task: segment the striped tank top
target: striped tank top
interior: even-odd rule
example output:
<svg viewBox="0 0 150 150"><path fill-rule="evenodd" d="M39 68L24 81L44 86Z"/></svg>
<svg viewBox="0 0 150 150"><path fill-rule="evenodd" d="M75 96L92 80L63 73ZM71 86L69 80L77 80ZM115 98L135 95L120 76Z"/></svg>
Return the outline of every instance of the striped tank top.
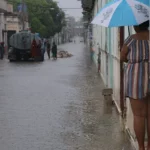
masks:
<svg viewBox="0 0 150 150"><path fill-rule="evenodd" d="M130 36L126 39L125 44L127 45L128 49L128 53L127 58L128 62L126 67L125 70L125 76L124 80L125 84L125 96L130 98L137 99L141 99L145 98L149 93L150 95L150 41L148 40L139 40L135 39Z"/></svg>

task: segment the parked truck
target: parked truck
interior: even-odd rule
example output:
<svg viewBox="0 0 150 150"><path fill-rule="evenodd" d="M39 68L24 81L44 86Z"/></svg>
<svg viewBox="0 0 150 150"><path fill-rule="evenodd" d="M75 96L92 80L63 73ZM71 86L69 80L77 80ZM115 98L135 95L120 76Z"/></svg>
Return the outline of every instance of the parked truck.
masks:
<svg viewBox="0 0 150 150"><path fill-rule="evenodd" d="M41 47L41 40L36 34L30 33L26 31L21 31L21 32L13 34L10 38L9 41L10 39L10 45L8 53L8 58L10 61L21 60L37 59L43 61L44 59L43 53L42 53L41 49L40 45ZM34 47L34 51L36 51L36 56L34 52L34 56L35 55L34 57L32 52L33 50L32 48L33 40L36 41L36 46Z"/></svg>

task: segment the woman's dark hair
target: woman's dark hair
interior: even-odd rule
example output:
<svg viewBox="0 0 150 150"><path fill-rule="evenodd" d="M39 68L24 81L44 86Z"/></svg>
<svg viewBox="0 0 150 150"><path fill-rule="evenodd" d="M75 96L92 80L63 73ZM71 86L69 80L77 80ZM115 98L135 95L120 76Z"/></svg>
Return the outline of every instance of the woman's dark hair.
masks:
<svg viewBox="0 0 150 150"><path fill-rule="evenodd" d="M141 31L143 31L148 30L149 26L149 20L139 25L138 26Z"/></svg>

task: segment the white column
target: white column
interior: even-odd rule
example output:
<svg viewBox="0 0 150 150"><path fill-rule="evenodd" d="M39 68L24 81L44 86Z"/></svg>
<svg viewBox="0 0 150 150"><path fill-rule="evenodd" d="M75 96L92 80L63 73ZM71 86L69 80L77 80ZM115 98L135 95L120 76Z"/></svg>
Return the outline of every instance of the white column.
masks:
<svg viewBox="0 0 150 150"><path fill-rule="evenodd" d="M7 32L4 33L4 37L5 49L5 53L7 53L8 49L8 41L7 36Z"/></svg>
<svg viewBox="0 0 150 150"><path fill-rule="evenodd" d="M4 13L0 13L0 42L4 41L3 40L3 32L2 32L4 29L4 22L5 24L4 17Z"/></svg>

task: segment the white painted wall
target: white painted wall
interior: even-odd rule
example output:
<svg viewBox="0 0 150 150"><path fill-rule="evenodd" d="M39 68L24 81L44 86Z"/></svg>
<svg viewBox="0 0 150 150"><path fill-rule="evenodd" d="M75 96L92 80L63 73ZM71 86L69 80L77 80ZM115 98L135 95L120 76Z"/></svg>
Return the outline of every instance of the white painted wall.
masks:
<svg viewBox="0 0 150 150"><path fill-rule="evenodd" d="M110 86L111 79L107 75L107 71L106 67L107 65L106 63L107 53L105 52L109 51L107 48L107 44L108 40L107 33L106 31L108 30L107 28L96 25L93 25L93 40L95 53L94 60L97 65L98 44L97 46L98 42L102 51L101 52L101 75L106 86L107 83L109 88ZM108 58L112 58L111 57L113 58L113 68L114 68L113 72L110 72L110 68L109 67L108 74L110 74L114 72L113 81L114 79L114 85L113 87L114 93L113 97L116 101L118 105L119 106L120 106L119 102L120 96L120 90L119 92L120 86L120 66L119 57L120 57L118 45L119 40L118 35L118 28L112 28L111 31L111 40L112 45L111 46L113 50L112 54L108 54L109 55ZM93 14L96 15L98 11L97 9L97 5L99 8L99 9L103 7L107 2L107 0L99 0L98 3L96 2L94 7ZM110 59L108 61L108 68L110 64Z"/></svg>
<svg viewBox="0 0 150 150"><path fill-rule="evenodd" d="M0 0L0 9L7 11L7 1L5 0Z"/></svg>
<svg viewBox="0 0 150 150"><path fill-rule="evenodd" d="M4 13L0 13L0 42L5 42L5 36L4 38L5 34L3 37L3 32L5 29L6 25L6 21L4 15Z"/></svg>
<svg viewBox="0 0 150 150"><path fill-rule="evenodd" d="M15 30L13 31L19 32L21 30L20 26L20 22L18 17L16 16L7 16L6 20L7 22L7 30Z"/></svg>
<svg viewBox="0 0 150 150"><path fill-rule="evenodd" d="M7 33L5 32L3 33L4 30L6 30L6 20L4 14L5 11L6 13L7 9L7 1L5 0L0 0L0 42L4 42L6 47L7 47L6 43L7 45Z"/></svg>

